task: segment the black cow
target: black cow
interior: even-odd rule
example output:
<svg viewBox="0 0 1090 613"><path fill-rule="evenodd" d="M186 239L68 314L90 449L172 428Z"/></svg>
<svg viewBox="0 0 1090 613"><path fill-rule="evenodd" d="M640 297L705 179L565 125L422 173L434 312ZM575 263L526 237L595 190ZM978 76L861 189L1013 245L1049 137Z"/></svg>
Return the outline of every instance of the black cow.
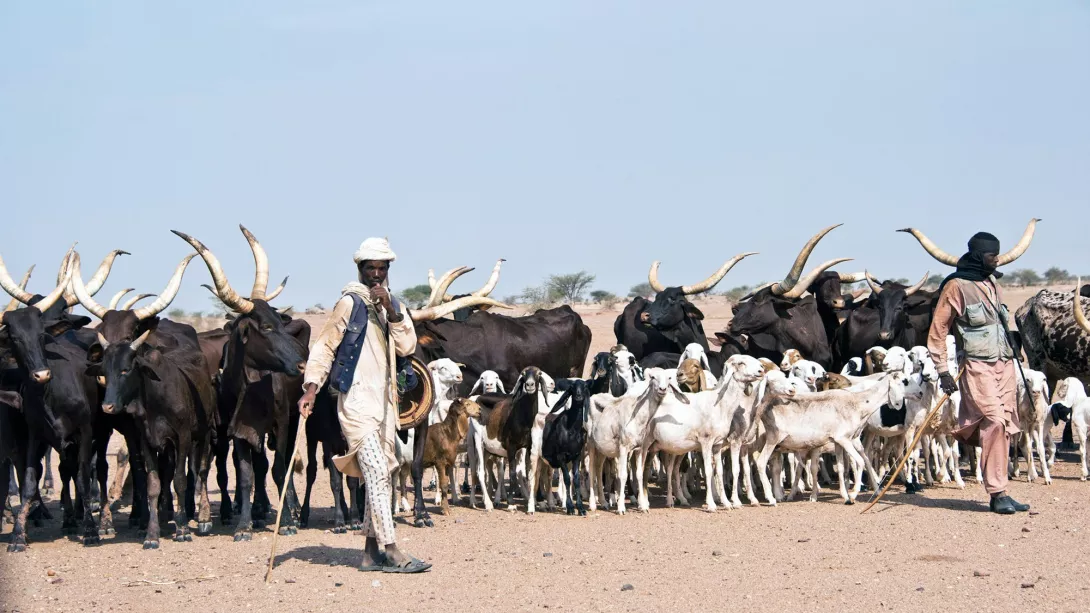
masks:
<svg viewBox="0 0 1090 613"><path fill-rule="evenodd" d="M889 281L879 284L868 276L867 280L871 290L870 298L851 310L836 335L836 362L832 368L837 371L852 358L863 357L870 348L878 346L886 348L897 346L908 349L925 343L930 323L929 304L932 294L921 289L929 276L926 272L922 279L912 287ZM922 304L926 312L920 313Z"/></svg>
<svg viewBox="0 0 1090 613"><path fill-rule="evenodd" d="M234 440L237 463L237 497L241 499L234 537L236 541L251 540L254 525L262 526L271 507L265 491L265 477L268 465L264 450L266 441L274 451L273 478L278 488L288 487L287 505L291 511L282 515L281 533L297 533L295 521L299 506L292 482L286 474L299 419L297 403L302 394L302 372L305 367L310 337L310 324L275 311L268 302L282 291L284 283L272 293L267 293L268 257L257 240L245 227L239 226L253 251L256 265L254 285L249 299L243 298L232 289L218 259L199 240L177 231L173 232L194 247L207 265L215 286L214 294L237 314L224 329L229 335L224 343L219 380L220 429L217 434L216 459L222 493L221 522L229 521L232 510L226 486L226 457L228 441ZM212 354L218 341L206 336L204 354Z"/></svg>
<svg viewBox="0 0 1090 613"><path fill-rule="evenodd" d="M707 292L720 282L735 264L754 253L742 253L726 262L716 273L696 285L676 287L663 287L658 280L659 261L653 263L649 272L649 283L656 292L655 299L651 302L642 297L635 297L615 320L614 331L617 343L625 346L638 361L655 352L666 352L681 353L690 343L698 343L707 350L708 344L701 322L704 314L688 300L687 296Z"/></svg>
<svg viewBox="0 0 1090 613"><path fill-rule="evenodd" d="M817 300L814 295L802 297L830 267L851 259L841 258L827 261L802 277L807 260L819 241L839 224L825 228L809 240L796 258L787 276L780 282L761 287L733 307L733 315L727 338L732 337L745 347L746 354L779 362L784 351L795 348L806 358L829 368L834 358ZM838 282L832 291L822 292L823 299L835 308L840 295Z"/></svg>

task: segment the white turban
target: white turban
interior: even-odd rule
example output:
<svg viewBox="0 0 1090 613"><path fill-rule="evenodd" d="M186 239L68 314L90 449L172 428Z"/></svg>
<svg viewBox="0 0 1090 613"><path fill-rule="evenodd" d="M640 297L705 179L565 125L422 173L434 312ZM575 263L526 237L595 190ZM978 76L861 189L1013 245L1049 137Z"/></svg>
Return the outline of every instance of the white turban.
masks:
<svg viewBox="0 0 1090 613"><path fill-rule="evenodd" d="M357 265L361 262L367 260L383 261L392 262L396 260L396 255L390 248L387 238L380 238L372 237L363 241L353 257L354 260Z"/></svg>

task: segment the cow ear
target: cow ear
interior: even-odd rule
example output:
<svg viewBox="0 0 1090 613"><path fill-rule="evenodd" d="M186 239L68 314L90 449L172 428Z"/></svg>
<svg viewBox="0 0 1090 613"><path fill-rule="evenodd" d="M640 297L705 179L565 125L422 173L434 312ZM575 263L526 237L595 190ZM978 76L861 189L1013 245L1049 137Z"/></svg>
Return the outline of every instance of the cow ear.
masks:
<svg viewBox="0 0 1090 613"><path fill-rule="evenodd" d="M683 308L687 317L694 319L701 320L705 319L703 313L694 305L690 302L686 301L683 304Z"/></svg>
<svg viewBox="0 0 1090 613"><path fill-rule="evenodd" d="M55 337L60 336L74 328L73 324L65 318L63 318L52 323L45 327L45 333L51 337Z"/></svg>
<svg viewBox="0 0 1090 613"><path fill-rule="evenodd" d="M102 368L100 363L90 363L85 370L85 375L96 378L103 376Z"/></svg>
<svg viewBox="0 0 1090 613"><path fill-rule="evenodd" d="M88 362L95 363L100 363L102 360L104 351L102 345L96 341L88 348L87 357Z"/></svg>
<svg viewBox="0 0 1090 613"><path fill-rule="evenodd" d="M144 376L153 381L161 381L161 378L155 367L148 361L142 358L136 360L136 365Z"/></svg>

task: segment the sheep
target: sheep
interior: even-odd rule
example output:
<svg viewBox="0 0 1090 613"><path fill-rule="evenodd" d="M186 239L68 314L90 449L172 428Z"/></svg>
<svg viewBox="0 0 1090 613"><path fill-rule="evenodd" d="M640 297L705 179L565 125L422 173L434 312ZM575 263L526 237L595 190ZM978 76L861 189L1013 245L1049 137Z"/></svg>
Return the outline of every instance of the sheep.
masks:
<svg viewBox="0 0 1090 613"><path fill-rule="evenodd" d="M481 373L481 374L470 393L471 398L479 390L483 393L506 393L502 381L497 373L491 370L487 370Z"/></svg>
<svg viewBox="0 0 1090 613"><path fill-rule="evenodd" d="M776 502L766 471L769 460L776 449L811 452L811 460L827 443L832 442L850 456L856 475L855 487L847 502L854 502L862 483L860 467L866 467L870 461L856 449L854 441L867 419L884 404L900 408L904 403L907 378L900 374L889 374L877 383L864 390L834 390L825 392L796 394L792 397L767 393L760 408L760 422L765 428L762 448L757 459L758 472L769 505L775 506ZM816 501L818 489L814 478L815 486L811 494L811 501Z"/></svg>
<svg viewBox="0 0 1090 613"><path fill-rule="evenodd" d="M1025 458L1028 464L1027 479L1031 482L1036 479L1037 473L1033 459L1032 448L1036 446L1041 462L1041 472L1047 485L1051 485L1052 481L1048 465L1044 434L1045 422L1050 413L1048 384L1044 373L1023 367L1024 383L1021 377L1017 378L1018 386L1018 415L1023 431L1016 436L1013 442L1016 450L1021 441ZM1014 477L1019 475L1020 460L1017 453L1011 455Z"/></svg>
<svg viewBox="0 0 1090 613"><path fill-rule="evenodd" d="M1090 471L1088 471L1087 454L1088 436L1090 436L1090 400L1087 396L1084 385L1078 378L1071 377L1058 381L1053 398L1053 411L1070 412L1070 421L1075 442L1079 450L1081 465L1081 475L1080 480L1085 481L1090 477Z"/></svg>
<svg viewBox="0 0 1090 613"><path fill-rule="evenodd" d="M469 426L469 418L480 418L480 406L474 401L464 398L458 398L451 402L446 418L442 422L429 426L424 448L423 461L425 467L434 467L439 477L439 491L445 491L451 484L447 483L448 475L453 473L453 469L458 453L459 446L464 442ZM441 512L448 516L450 511L447 499L444 495L441 499Z"/></svg>
<svg viewBox="0 0 1090 613"><path fill-rule="evenodd" d="M736 355L728 358L724 371L724 380L718 389L689 395L690 406L685 406L669 397L665 398L652 418L650 428L642 444L637 465L637 477L640 482L641 509L643 493L641 469L648 453L654 450L661 450L668 456L667 463L667 505L672 506L675 468L683 454L699 450L703 456L704 472L707 480L705 509L710 512L717 510L714 500L716 492L714 481L717 474L722 486L722 467L712 468L716 457L716 444L721 446L730 433L734 415L752 393L754 386L765 374L759 362L751 356ZM722 504L730 508L732 503L719 491Z"/></svg>
<svg viewBox="0 0 1090 613"><path fill-rule="evenodd" d="M562 472L565 488L564 502L567 514L572 515L577 507L580 516L586 515L579 483L580 462L587 438L586 425L589 413L590 395L587 383L581 380L575 380L568 390L558 400L554 405L551 416L561 412L552 419L547 419L542 435L542 456L550 466ZM574 507L571 497L572 486L576 493L576 503Z"/></svg>

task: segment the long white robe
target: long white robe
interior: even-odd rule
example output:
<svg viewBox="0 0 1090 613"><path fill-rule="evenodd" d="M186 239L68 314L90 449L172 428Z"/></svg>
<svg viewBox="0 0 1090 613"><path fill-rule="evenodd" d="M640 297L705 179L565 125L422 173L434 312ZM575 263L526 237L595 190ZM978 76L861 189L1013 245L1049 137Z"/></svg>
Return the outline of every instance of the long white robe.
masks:
<svg viewBox="0 0 1090 613"><path fill-rule="evenodd" d="M353 301L348 293L354 293L362 297L368 306L368 324L360 357L355 369L351 386L347 394L338 394L338 415L342 430L348 445L348 454L333 458L339 470L348 476L361 477L362 473L356 459L356 453L364 437L375 431L379 432L388 466L392 469L397 466L394 441L398 424L398 411L390 393L390 376L394 367L391 363L384 329L388 326L396 354L402 357L412 355L416 349L417 337L410 318L402 307L403 321L388 324L383 309L372 305L367 288L358 282L347 285L311 349L305 372L304 384L313 383L320 387L327 379L350 317Z"/></svg>

